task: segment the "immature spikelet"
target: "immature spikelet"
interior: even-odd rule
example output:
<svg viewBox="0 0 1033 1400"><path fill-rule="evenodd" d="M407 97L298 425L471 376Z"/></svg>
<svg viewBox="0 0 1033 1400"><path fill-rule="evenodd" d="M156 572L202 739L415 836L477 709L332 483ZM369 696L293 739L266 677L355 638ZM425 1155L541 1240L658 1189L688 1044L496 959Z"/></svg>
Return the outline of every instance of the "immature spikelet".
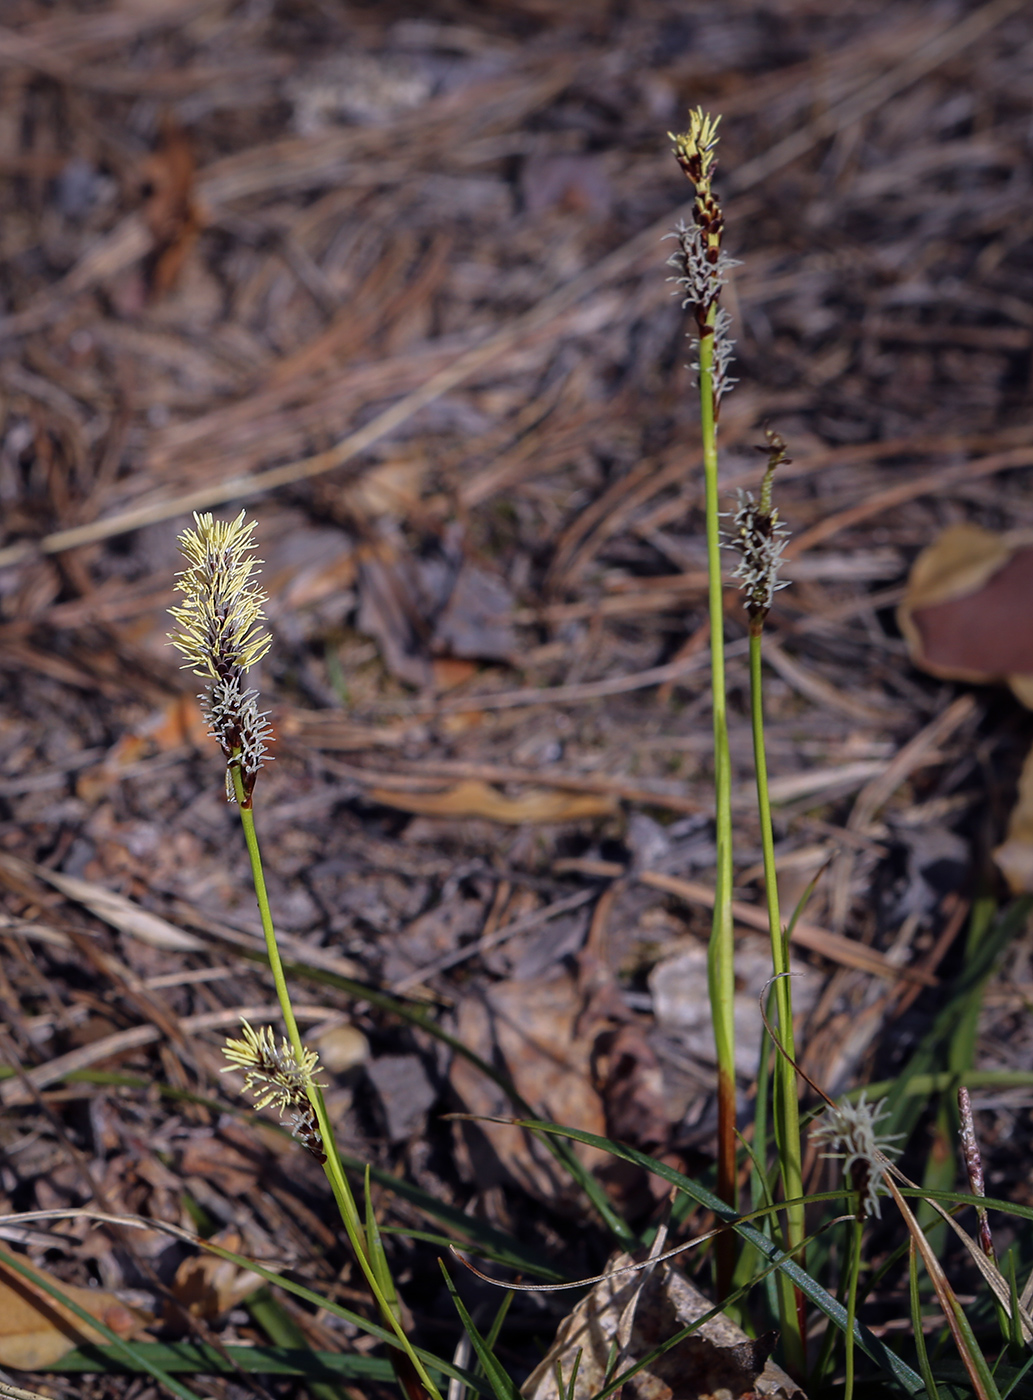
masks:
<svg viewBox="0 0 1033 1400"><path fill-rule="evenodd" d="M765 429L768 445L768 465L763 479L759 502L750 492L738 491L738 507L733 518L733 529L726 541L727 546L740 554L740 561L732 577L739 579L751 620L762 623L772 604L774 592L786 586L788 581L778 579L778 571L788 539L788 532L772 502L773 475L777 467L788 462L785 445L781 438L770 429Z"/></svg>
<svg viewBox="0 0 1033 1400"><path fill-rule="evenodd" d="M868 1104L863 1093L856 1104L846 1103L829 1107L811 1132L812 1141L834 1149L821 1155L826 1159L843 1161L843 1172L857 1191L862 1215L881 1217L881 1209L878 1193L890 1164L888 1157L900 1151L892 1142L903 1134L880 1135L876 1133L876 1124L887 1115L883 1110L886 1101L882 1100L877 1104Z"/></svg>
<svg viewBox="0 0 1033 1400"><path fill-rule="evenodd" d="M258 692L244 687L244 674L267 653L272 639L260 629L265 598L252 575L260 562L253 557L255 521L245 523L244 511L234 521L215 521L210 513L194 514L196 529L186 529L178 540L188 566L177 577L177 586L184 596L183 603L169 611L177 626L169 638L186 659L184 665L209 680L205 692L199 697L204 714L227 759L227 796L234 799L233 769L240 771L245 802L248 806L257 774L264 760L272 730L265 713L258 710Z"/></svg>
<svg viewBox="0 0 1033 1400"><path fill-rule="evenodd" d="M312 1051L303 1051L300 1059L291 1043L284 1037L278 1046L268 1025L256 1031L246 1020L242 1024L242 1038L227 1040L223 1053L230 1062L223 1070L242 1069L246 1070L244 1088L255 1096L256 1108L275 1106L280 1116L288 1114L292 1133L321 1161L325 1160L321 1139L308 1091L317 1086L315 1076L319 1069L318 1056Z"/></svg>

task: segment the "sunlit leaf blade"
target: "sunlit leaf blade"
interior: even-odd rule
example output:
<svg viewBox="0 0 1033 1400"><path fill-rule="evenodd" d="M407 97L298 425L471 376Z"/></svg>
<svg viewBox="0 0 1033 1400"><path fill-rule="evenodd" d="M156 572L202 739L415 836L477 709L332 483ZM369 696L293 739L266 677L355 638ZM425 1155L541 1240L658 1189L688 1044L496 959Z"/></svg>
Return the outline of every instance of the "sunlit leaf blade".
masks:
<svg viewBox="0 0 1033 1400"><path fill-rule="evenodd" d="M521 1400L520 1392L504 1367L499 1363L492 1350L481 1335L468 1311L463 1303L443 1261L439 1261L445 1282L464 1327L469 1337L493 1392L497 1400Z"/></svg>

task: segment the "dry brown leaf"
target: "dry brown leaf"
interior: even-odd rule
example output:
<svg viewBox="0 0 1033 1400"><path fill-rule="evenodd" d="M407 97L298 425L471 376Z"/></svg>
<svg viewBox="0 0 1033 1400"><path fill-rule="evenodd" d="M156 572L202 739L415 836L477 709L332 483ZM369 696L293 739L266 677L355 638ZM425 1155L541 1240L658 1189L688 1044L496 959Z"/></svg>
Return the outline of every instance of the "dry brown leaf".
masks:
<svg viewBox="0 0 1033 1400"><path fill-rule="evenodd" d="M915 664L939 677L979 683L1007 681L1024 704L1033 699L1033 616L1028 605L1033 585L1033 539L1028 532L999 534L976 525L965 524L948 527L915 561L897 617Z"/></svg>
<svg viewBox="0 0 1033 1400"><path fill-rule="evenodd" d="M36 1370L50 1365L85 1342L105 1343L104 1335L81 1321L72 1311L32 1285L18 1273L0 1261L0 1365L25 1370ZM140 1313L129 1308L110 1292L68 1284L35 1265L34 1272L55 1286L91 1315L121 1337L129 1338L141 1332L145 1320Z"/></svg>
<svg viewBox="0 0 1033 1400"><path fill-rule="evenodd" d="M192 1315L212 1321L237 1305L264 1284L262 1277L229 1261L207 1253L182 1260L176 1274L172 1289L174 1296ZM211 1242L231 1252L239 1253L242 1246L241 1234L235 1228L229 1227L213 1236Z"/></svg>
<svg viewBox="0 0 1033 1400"><path fill-rule="evenodd" d="M993 855L995 862L1005 877L1013 894L1033 893L1033 748L1025 760L1019 782L1016 804L1010 816L1005 841L994 850Z"/></svg>
<svg viewBox="0 0 1033 1400"><path fill-rule="evenodd" d="M247 1156L217 1136L206 1137L198 1135L188 1140L182 1150L178 1167L184 1176L199 1176L216 1187L226 1195L234 1199L242 1196L256 1185L259 1169L253 1156Z"/></svg>
<svg viewBox="0 0 1033 1400"><path fill-rule="evenodd" d="M971 523L949 527L916 559L897 617L915 664L939 677L979 683L1005 681L1022 704L1033 710L1033 614L1028 603L1033 593L1033 535L1026 531L1001 534ZM1024 763L1016 805L1010 817L1006 840L994 852L994 858L1014 894L1033 892L1033 749Z"/></svg>
<svg viewBox="0 0 1033 1400"><path fill-rule="evenodd" d="M501 576L467 560L460 569L447 604L436 622L432 646L433 652L469 659L511 661L519 648L513 622L514 598L509 588Z"/></svg>
<svg viewBox="0 0 1033 1400"><path fill-rule="evenodd" d="M123 781L123 770L147 757L190 745L201 748L209 738L209 727L195 696L182 694L173 698L120 738L97 767L85 769L76 782L77 796L93 805L107 796L115 785Z"/></svg>
<svg viewBox="0 0 1033 1400"><path fill-rule="evenodd" d="M432 662L432 671L435 690L439 692L447 691L463 684L477 673L477 665L472 661L455 657L436 657Z"/></svg>
<svg viewBox="0 0 1033 1400"><path fill-rule="evenodd" d="M460 1005L457 1035L461 1042L490 1063L502 1063L522 1096L542 1118L601 1135L607 1130L603 1103L592 1085L591 1062L594 1034L578 1035L577 1022L583 999L573 978L564 970L554 977L497 983L481 997L467 996ZM531 1194L550 1203L570 1202L573 1188L569 1175L560 1169L544 1146L522 1130L504 1123L457 1123L468 1170L483 1184L513 1178ZM450 1072L451 1085L468 1112L484 1116L512 1116L512 1108L506 1095L466 1060L456 1058ZM572 1144L580 1159L592 1168L609 1161L599 1150Z"/></svg>
<svg viewBox="0 0 1033 1400"><path fill-rule="evenodd" d="M482 780L464 780L441 792L403 792L378 788L368 789L370 800L404 811L426 816L479 817L510 825L562 822L611 815L616 811L616 800L609 795L572 793L550 788L529 788L516 797L508 797Z"/></svg>
<svg viewBox="0 0 1033 1400"><path fill-rule="evenodd" d="M340 506L359 520L372 521L386 515L399 519L406 519L417 510L427 469L426 459L422 455L417 458L405 458L384 462L363 473L355 482L344 488L340 495Z"/></svg>
<svg viewBox="0 0 1033 1400"><path fill-rule="evenodd" d="M599 1282L560 1325L553 1346L522 1387L524 1400L561 1400L557 1374L561 1374L565 1396L579 1352L580 1358L572 1400L586 1400L603 1388L610 1378L710 1310L713 1304L690 1282L666 1264L649 1271L618 1275ZM701 1400L754 1395L772 1400L803 1400L799 1387L769 1358L775 1336L752 1340L725 1315L719 1315L629 1380L622 1389L627 1400ZM622 1319L634 1308L630 1339L612 1371L608 1368ZM633 1263L627 1254L617 1254L608 1263L612 1271Z"/></svg>
<svg viewBox="0 0 1033 1400"><path fill-rule="evenodd" d="M164 124L158 149L141 164L141 183L145 197L143 217L155 240L150 276L151 294L158 300L173 287L200 233L202 222L194 197L195 164L191 145L184 132L168 118Z"/></svg>
<svg viewBox="0 0 1033 1400"><path fill-rule="evenodd" d="M63 894L87 908L98 918L122 932L154 947L173 952L200 951L208 946L200 939L178 928L159 916L142 909L139 905L101 885L37 866L32 866L32 872L57 888Z"/></svg>
<svg viewBox="0 0 1033 1400"><path fill-rule="evenodd" d="M357 551L360 606L357 619L358 630L376 641L383 661L389 671L407 684L421 689L432 682L430 660L426 650L426 620L423 615L423 600L412 559L391 541L385 539L363 543Z"/></svg>

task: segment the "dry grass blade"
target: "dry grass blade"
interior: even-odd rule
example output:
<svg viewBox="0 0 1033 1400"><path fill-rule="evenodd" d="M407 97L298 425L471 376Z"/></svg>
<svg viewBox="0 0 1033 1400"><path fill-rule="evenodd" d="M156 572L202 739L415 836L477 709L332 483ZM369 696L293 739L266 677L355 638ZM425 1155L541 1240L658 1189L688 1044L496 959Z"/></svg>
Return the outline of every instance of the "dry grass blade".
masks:
<svg viewBox="0 0 1033 1400"><path fill-rule="evenodd" d="M974 1355L971 1334L967 1335L961 1321L961 1308L944 1270L929 1242L892 1178L887 1176L885 1183L921 1256L938 1298L956 1347L977 1397L981 1400L997 1400L997 1393L991 1378L988 1386L986 1363Z"/></svg>

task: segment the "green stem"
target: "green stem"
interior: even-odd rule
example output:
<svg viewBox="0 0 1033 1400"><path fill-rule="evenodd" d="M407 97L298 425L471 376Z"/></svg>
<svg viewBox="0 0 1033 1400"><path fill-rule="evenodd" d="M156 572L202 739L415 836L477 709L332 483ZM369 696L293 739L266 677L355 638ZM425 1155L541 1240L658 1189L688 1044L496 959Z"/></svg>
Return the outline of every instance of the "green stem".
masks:
<svg viewBox="0 0 1033 1400"><path fill-rule="evenodd" d="M699 338L699 382L704 465L714 747L716 858L715 900L708 958L708 977L718 1074L718 1195L730 1205L737 1204L734 996L734 944L732 914L732 851L731 768L727 721L723 597L718 488L717 425L714 390L713 329L717 312L716 304L711 307ZM729 1261L718 1254L719 1295L730 1282Z"/></svg>
<svg viewBox="0 0 1033 1400"><path fill-rule="evenodd" d="M794 1063L795 1051L789 958L781 921L764 734L762 651L763 618L752 618L749 626L750 698L754 759L773 970L776 980L773 989L777 1018L776 1038L781 1052L776 1058L774 1077L774 1126L786 1212L786 1249L802 1266L805 1235L805 1210L799 1202L803 1194L800 1118ZM800 1380L806 1367L805 1323L800 1315L800 1301L789 1279L780 1273L778 1282L782 1331L787 1367Z"/></svg>
<svg viewBox="0 0 1033 1400"><path fill-rule="evenodd" d="M315 1084L309 1084L308 1094L318 1125L326 1158L324 1168L351 1246L384 1321L396 1333L407 1360L425 1394L435 1400L440 1400L440 1395L402 1328L395 1306L382 1288L368 1254L360 1215L343 1167L321 1091ZM304 1048L293 1009L271 913L252 807L245 796L239 765L233 763L230 770L245 838L268 957L285 1026L299 1063L303 1060ZM410 1395L414 1392L406 1376L399 1376Z"/></svg>
<svg viewBox="0 0 1033 1400"><path fill-rule="evenodd" d="M863 1216L859 1213L864 1210L860 1198L858 1204L859 1215L853 1220L853 1227L849 1287L847 1305L847 1326L845 1334L845 1377L844 1400L853 1400L854 1378L855 1369L854 1332L856 1321L862 1240L864 1225Z"/></svg>

